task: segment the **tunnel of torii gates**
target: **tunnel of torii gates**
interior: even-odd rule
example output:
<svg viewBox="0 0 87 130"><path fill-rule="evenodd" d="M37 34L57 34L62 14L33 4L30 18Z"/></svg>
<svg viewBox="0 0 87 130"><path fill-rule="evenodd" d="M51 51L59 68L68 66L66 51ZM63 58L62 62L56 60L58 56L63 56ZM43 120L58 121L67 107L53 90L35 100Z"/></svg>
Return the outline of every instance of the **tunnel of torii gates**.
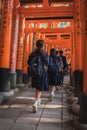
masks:
<svg viewBox="0 0 87 130"><path fill-rule="evenodd" d="M15 0L0 0L0 93L3 93L8 95L12 94L12 90L16 88L17 84L28 83L29 77L28 79L27 68L27 60L28 56L32 51L35 47L35 44L37 39L41 39L45 41L45 44L43 49L47 51L49 55L49 52L51 48L55 48L59 50L63 49L67 58L67 60L70 60L71 64L71 71L70 75L71 79L71 83L75 88L75 92L78 96L80 92L81 97L80 95L80 103L80 116L80 121L85 124L87 124L87 60L85 59L87 56L87 42L86 44L87 38L87 1L85 0L65 0L65 2L62 0L41 0L40 4L40 0L36 0L36 2L39 1L38 3L33 3L35 4L29 3L28 5L28 0Z"/></svg>

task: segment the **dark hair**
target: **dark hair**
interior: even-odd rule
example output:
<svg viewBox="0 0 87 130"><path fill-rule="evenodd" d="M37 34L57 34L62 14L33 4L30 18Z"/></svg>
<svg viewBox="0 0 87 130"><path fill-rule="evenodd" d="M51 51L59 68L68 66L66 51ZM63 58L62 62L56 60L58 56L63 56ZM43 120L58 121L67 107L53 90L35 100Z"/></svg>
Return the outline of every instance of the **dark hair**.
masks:
<svg viewBox="0 0 87 130"><path fill-rule="evenodd" d="M39 39L39 40L36 41L36 44L37 48L41 49L43 47L44 41Z"/></svg>
<svg viewBox="0 0 87 130"><path fill-rule="evenodd" d="M62 54L63 54L63 50L60 50L59 53Z"/></svg>
<svg viewBox="0 0 87 130"><path fill-rule="evenodd" d="M56 51L53 47L50 51L50 56L56 56Z"/></svg>
<svg viewBox="0 0 87 130"><path fill-rule="evenodd" d="M58 54L58 50L56 50L56 56Z"/></svg>

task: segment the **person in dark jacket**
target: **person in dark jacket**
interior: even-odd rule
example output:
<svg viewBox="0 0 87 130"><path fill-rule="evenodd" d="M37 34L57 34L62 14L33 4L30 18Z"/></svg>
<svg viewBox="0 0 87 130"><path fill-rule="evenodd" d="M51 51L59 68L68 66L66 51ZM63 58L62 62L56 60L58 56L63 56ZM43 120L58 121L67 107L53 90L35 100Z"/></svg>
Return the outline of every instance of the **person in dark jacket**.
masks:
<svg viewBox="0 0 87 130"><path fill-rule="evenodd" d="M41 77L35 76L37 77L31 77L32 81L32 87L35 88L36 88L36 99L33 105L33 112L36 112L37 110L37 105L40 104L40 100L42 91L48 91L49 89L48 78L47 73L47 69L49 62L49 58L47 52L46 53L43 49L42 51L43 44L44 46L44 41L42 40L37 40L36 42L36 46L37 48L29 55L28 60L27 62L30 67L32 62L32 60L35 58L33 57L40 56L43 64L43 72Z"/></svg>
<svg viewBox="0 0 87 130"><path fill-rule="evenodd" d="M49 82L51 93L49 97L48 97L50 102L51 101L52 101L55 95L55 88L58 82L59 66L59 61L57 56L56 55L56 51L53 47L50 51L49 61L48 72Z"/></svg>
<svg viewBox="0 0 87 130"><path fill-rule="evenodd" d="M67 68L67 63L66 58L63 54L63 50L60 50L59 53L60 54L59 57L62 61L63 63L63 70L64 72Z"/></svg>
<svg viewBox="0 0 87 130"><path fill-rule="evenodd" d="M57 49L56 51L56 55L58 59L59 63L59 72L57 80L58 80L56 87L56 90L59 90L61 82L61 72L63 72L63 64L62 60L59 56L59 53Z"/></svg>
<svg viewBox="0 0 87 130"><path fill-rule="evenodd" d="M63 67L61 68L63 68L60 72L60 84L63 88L63 84L64 74L67 69L67 63L66 58L63 54L63 50L60 50L59 53L60 54L59 57L62 61L63 65Z"/></svg>

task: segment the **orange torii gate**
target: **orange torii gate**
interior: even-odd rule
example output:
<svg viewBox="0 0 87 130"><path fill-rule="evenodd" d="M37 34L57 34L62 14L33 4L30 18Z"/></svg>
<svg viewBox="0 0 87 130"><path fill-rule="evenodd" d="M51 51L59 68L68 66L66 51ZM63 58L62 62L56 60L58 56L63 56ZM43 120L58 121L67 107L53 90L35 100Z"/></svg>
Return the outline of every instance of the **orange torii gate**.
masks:
<svg viewBox="0 0 87 130"><path fill-rule="evenodd" d="M60 35L63 35L65 32L65 36L66 34L69 35L70 35L69 32L72 32L73 28L72 29L73 25L73 20L69 19L59 20L54 20L56 19L52 20L38 20L40 21L34 20L26 20L26 23L29 23L30 26L28 30L28 33L35 33L36 35L36 41L39 37L40 40L40 38L44 40L45 42L46 43L48 42L49 44L48 45L46 44L44 45L44 50L45 48L48 52L49 53L51 46L53 46L52 44L50 47L50 41L49 43L47 39L47 37L48 33L51 37L53 34L53 39L52 40L53 42L58 44L59 43L61 42L61 47L59 48L63 48L62 47L62 43L65 43L65 42L69 44L70 44L69 46L68 44L68 48L72 48L71 47L71 39L70 42L68 38L66 42L64 39L60 40ZM64 22L65 20L65 22L69 21L71 23L70 27L64 28L58 28L57 26L61 21ZM40 28L41 23L42 24L45 23L49 25L47 28ZM54 26L56 21L56 25L55 28L50 28L52 27L52 23L54 23ZM54 35L56 35L57 36L55 42L53 41L54 39ZM31 26L34 24L35 24L35 28ZM67 46L67 44L65 44L63 47L64 49L66 45ZM55 49L57 46L58 45L55 45ZM35 42L33 43L35 44ZM34 46L35 49L35 45Z"/></svg>
<svg viewBox="0 0 87 130"><path fill-rule="evenodd" d="M75 6L75 19L76 17L75 21L77 22L77 26L75 26L76 30L75 28L76 34L75 32L76 36L75 38L77 39L74 41L78 42L75 44L79 44L75 46L76 52L79 53L78 57L76 57L81 59L78 59L79 64L77 66L81 71L82 69L83 74L79 81L80 87L82 87L82 90L80 94L80 110L79 114L80 118L75 122L75 126L77 130L86 130L87 128L87 59L86 61L87 53L87 1L85 0L74 0Z"/></svg>
<svg viewBox="0 0 87 130"><path fill-rule="evenodd" d="M2 18L2 23L1 21L2 27L1 39L0 44L0 78L1 76L0 81L0 92L10 92L10 54L11 42L10 43L11 37L11 32L12 18L13 4L13 0L5 0L4 3L3 10L1 11L3 11L2 15L3 13ZM8 42L8 46L7 44ZM8 93L10 94L12 93Z"/></svg>
<svg viewBox="0 0 87 130"><path fill-rule="evenodd" d="M33 19L31 18L35 17L40 19L41 17L45 18L49 17L50 18L61 17L59 16L73 17L74 13L73 6L71 7L72 6L65 8L67 7L52 7L50 6L49 8L49 4L48 1L43 0L43 7L41 8L37 8L27 9L22 6L20 8L20 0L14 0L16 1L10 0L7 0L3 1L3 13L4 11L2 18L3 25L2 26L2 33L0 49L0 64L1 76L3 80L4 78L4 74L2 70L5 69L9 70L9 72L5 71L5 74L7 74L11 72L12 75L15 75L16 72L17 76L17 83L22 83L23 63L22 65L23 49L23 39L24 35L23 24L24 19L29 18ZM8 85L4 86L4 82L3 83L0 91L10 91L10 85ZM30 40L32 45L33 36L33 32L29 32L29 42ZM30 51L32 50L32 46L30 44ZM10 78L8 79L9 76L7 76L7 78L9 81L10 84ZM12 11L13 13L13 23L12 20ZM41 37L41 35L39 32L38 37ZM8 33L5 32L9 31L9 34L10 35L5 35L8 34ZM7 40L8 42L8 46L6 46ZM18 20L19 22L19 28L18 27ZM18 19L18 13L20 15ZM42 36L42 39L44 39L44 36ZM16 55L17 57L17 63L16 60ZM48 16L48 12L49 14L51 16ZM17 41L17 37L18 39L18 44ZM15 85L12 87L15 88ZM18 12L17 12L16 8L17 10L18 8ZM19 29L19 31L19 33L18 30L15 29ZM10 54L11 52L11 56L10 58ZM7 83L9 82L5 83L5 84L9 84ZM27 10L28 12L28 13L26 12ZM9 11L11 13L8 13ZM54 31L59 31L57 30L56 30ZM14 6L14 11L13 9ZM8 23L10 24L5 24ZM10 25L12 24L13 26ZM4 51L7 50L9 51ZM4 55L1 54L3 53ZM5 13L6 11L7 13ZM41 31L40 29L39 31ZM17 36L18 33L18 37ZM12 37L12 41L11 39ZM11 51L10 49L11 47ZM16 51L17 49L17 53ZM6 61L5 59L6 57ZM50 29L50 26L49 27ZM14 79L14 76L13 77Z"/></svg>
<svg viewBox="0 0 87 130"><path fill-rule="evenodd" d="M49 18L52 17L62 17L66 16L69 17L73 17L74 13L74 10L72 9L74 9L72 5L72 7L70 6L66 8L67 7L55 7L57 8L53 7L49 7L37 8L32 8L32 11L31 8L25 8L24 6L20 6L22 7L19 7L19 14L25 14L25 17L28 18L38 18L42 17L40 18L46 17L44 18L49 17Z"/></svg>

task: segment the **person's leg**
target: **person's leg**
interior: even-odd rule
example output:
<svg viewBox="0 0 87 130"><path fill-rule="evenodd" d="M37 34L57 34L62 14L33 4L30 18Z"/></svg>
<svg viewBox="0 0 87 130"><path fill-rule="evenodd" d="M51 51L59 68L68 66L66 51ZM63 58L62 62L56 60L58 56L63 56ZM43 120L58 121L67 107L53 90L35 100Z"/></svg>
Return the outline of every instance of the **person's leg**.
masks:
<svg viewBox="0 0 87 130"><path fill-rule="evenodd" d="M37 89L36 89L35 93L36 97L36 99L33 105L33 112L37 112L37 105L40 104L41 100L40 99L41 95L41 91Z"/></svg>
<svg viewBox="0 0 87 130"><path fill-rule="evenodd" d="M40 97L41 99L41 94L42 92L40 90L36 89L36 101L38 101L39 106L40 104L41 100Z"/></svg>
<svg viewBox="0 0 87 130"><path fill-rule="evenodd" d="M58 72L57 77L57 83L55 89L56 87L56 91L58 91L60 87L60 72Z"/></svg>
<svg viewBox="0 0 87 130"><path fill-rule="evenodd" d="M54 98L55 94L55 86L53 86L55 85L51 86L51 94Z"/></svg>
<svg viewBox="0 0 87 130"><path fill-rule="evenodd" d="M53 99L55 95L55 86L53 84L50 88L51 92L50 96L48 98L49 101L53 101Z"/></svg>

